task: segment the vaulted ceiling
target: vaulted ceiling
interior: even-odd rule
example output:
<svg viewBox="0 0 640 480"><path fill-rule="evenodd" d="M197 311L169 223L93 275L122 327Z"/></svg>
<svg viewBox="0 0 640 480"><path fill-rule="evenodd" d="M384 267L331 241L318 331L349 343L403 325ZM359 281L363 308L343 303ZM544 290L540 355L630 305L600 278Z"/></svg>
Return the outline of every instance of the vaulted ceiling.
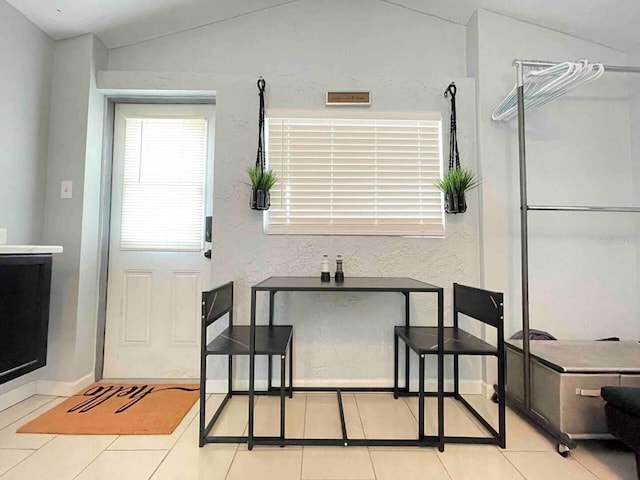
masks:
<svg viewBox="0 0 640 480"><path fill-rule="evenodd" d="M270 8L284 8L287 3L312 0L6 0L54 39L68 38L89 32L96 33L108 48L115 48L225 20ZM640 23L640 1L635 0L392 0L367 0L371 2L379 1L433 15L464 26L476 9L483 8L518 19L563 32L622 51L629 51L640 47L640 35L637 28Z"/></svg>

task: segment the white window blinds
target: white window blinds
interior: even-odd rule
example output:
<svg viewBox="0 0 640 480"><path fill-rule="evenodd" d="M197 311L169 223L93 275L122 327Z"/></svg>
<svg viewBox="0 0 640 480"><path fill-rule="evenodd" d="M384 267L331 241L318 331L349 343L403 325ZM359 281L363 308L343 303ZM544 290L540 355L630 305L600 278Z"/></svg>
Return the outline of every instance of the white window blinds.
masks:
<svg viewBox="0 0 640 480"><path fill-rule="evenodd" d="M207 122L204 118L127 118L125 125L124 173L121 228L121 250L197 251L203 247L204 199L206 175Z"/></svg>
<svg viewBox="0 0 640 480"><path fill-rule="evenodd" d="M359 114L359 118L315 118L311 116L270 116L267 120L268 166L276 172L279 180L271 194L271 208L268 213L267 232L274 234L414 235L440 236L444 234L443 202L441 193L433 184L440 177L442 169L441 124L440 115L397 115L393 118L374 117L371 111L367 115Z"/></svg>

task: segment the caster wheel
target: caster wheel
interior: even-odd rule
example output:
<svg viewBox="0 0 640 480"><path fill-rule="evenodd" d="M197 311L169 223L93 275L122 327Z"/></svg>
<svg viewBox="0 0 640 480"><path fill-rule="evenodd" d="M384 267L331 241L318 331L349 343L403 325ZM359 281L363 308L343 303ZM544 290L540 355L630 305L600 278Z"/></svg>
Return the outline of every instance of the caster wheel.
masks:
<svg viewBox="0 0 640 480"><path fill-rule="evenodd" d="M500 403L499 402L498 394L496 393L494 393L491 398L491 401L496 404Z"/></svg>
<svg viewBox="0 0 640 480"><path fill-rule="evenodd" d="M558 452L561 456L565 458L569 457L570 453L570 448L567 446L562 444L558 444L557 448Z"/></svg>

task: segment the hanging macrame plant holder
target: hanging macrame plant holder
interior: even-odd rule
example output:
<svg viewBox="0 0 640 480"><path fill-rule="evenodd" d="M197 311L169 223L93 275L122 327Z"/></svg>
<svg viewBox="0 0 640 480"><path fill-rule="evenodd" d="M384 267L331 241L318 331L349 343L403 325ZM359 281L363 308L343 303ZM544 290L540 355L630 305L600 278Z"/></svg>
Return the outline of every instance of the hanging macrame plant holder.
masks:
<svg viewBox="0 0 640 480"><path fill-rule="evenodd" d="M265 172L265 153L264 149L265 143L265 95L266 82L261 76L257 83L259 94L259 120L258 125L259 129L258 136L258 143L255 168L259 171L262 176ZM268 210L270 207L270 191L261 189L252 186L250 200L250 208L254 210Z"/></svg>
<svg viewBox="0 0 640 480"><path fill-rule="evenodd" d="M460 162L457 137L456 99L455 98L457 91L455 83L451 82L444 93L445 98L450 97L451 108L450 127L449 171L456 169L460 169ZM467 208L466 198L464 192L459 193L455 192L445 192L445 212L454 214L466 212Z"/></svg>
<svg viewBox="0 0 640 480"><path fill-rule="evenodd" d="M459 194L457 193L449 193L445 195L445 212L454 214L466 212L467 208L465 194L464 192Z"/></svg>
<svg viewBox="0 0 640 480"><path fill-rule="evenodd" d="M252 187L251 192L250 207L255 210L268 210L270 207L270 192Z"/></svg>

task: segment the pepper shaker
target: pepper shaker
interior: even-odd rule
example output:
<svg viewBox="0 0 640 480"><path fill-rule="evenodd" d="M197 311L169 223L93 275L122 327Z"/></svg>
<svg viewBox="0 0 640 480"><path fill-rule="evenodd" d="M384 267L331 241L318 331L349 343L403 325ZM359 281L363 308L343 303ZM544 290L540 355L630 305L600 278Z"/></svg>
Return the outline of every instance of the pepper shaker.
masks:
<svg viewBox="0 0 640 480"><path fill-rule="evenodd" d="M340 283L344 281L343 263L342 256L337 254L336 263L335 282Z"/></svg>

